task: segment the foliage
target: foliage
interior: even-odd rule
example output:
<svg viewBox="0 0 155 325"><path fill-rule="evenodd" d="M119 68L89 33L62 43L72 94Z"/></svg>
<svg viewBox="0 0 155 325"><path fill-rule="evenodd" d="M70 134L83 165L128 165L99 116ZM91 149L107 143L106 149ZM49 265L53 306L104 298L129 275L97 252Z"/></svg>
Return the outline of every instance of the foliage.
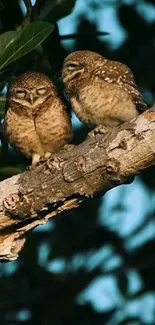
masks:
<svg viewBox="0 0 155 325"><path fill-rule="evenodd" d="M30 24L24 28L20 31L12 31L3 33L0 37L0 71L2 70L13 62L30 52L34 49L52 32L54 28L53 24L41 21L39 21Z"/></svg>

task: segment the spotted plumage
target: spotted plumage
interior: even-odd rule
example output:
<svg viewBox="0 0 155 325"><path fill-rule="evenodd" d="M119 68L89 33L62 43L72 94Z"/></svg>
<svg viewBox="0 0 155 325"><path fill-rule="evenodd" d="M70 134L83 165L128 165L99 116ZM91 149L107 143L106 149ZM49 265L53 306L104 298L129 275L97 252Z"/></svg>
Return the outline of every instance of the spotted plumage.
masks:
<svg viewBox="0 0 155 325"><path fill-rule="evenodd" d="M78 118L83 122L90 125L104 125L111 126L119 124L132 119L142 112L148 109L148 108L136 86L134 75L128 67L122 63L106 59L97 53L89 51L77 51L72 53L65 59L62 71L62 74L66 92L71 102L74 111Z"/></svg>
<svg viewBox="0 0 155 325"><path fill-rule="evenodd" d="M53 153L62 148L71 138L71 120L62 101L58 96L55 86L51 80L46 76L40 73L31 72L20 75L15 82L9 87L7 98L7 104L8 108L4 122L4 132L10 144L27 157L32 159L32 166L35 166L41 157L48 158Z"/></svg>

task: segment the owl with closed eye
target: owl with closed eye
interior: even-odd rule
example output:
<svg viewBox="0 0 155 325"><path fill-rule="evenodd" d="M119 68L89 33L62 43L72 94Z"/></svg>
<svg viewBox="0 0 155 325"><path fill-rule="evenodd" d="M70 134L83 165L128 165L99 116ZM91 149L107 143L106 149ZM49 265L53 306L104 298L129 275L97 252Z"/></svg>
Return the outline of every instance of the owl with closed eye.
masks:
<svg viewBox="0 0 155 325"><path fill-rule="evenodd" d="M58 95L55 85L48 77L43 74L34 72L28 72L19 76L13 84L9 87L7 97L7 105L8 109L4 121L4 132L10 144L17 150L30 159L32 159L32 167L35 167L41 157L46 159L52 154L58 151L62 148L70 141L72 132L71 127L71 120L64 104Z"/></svg>

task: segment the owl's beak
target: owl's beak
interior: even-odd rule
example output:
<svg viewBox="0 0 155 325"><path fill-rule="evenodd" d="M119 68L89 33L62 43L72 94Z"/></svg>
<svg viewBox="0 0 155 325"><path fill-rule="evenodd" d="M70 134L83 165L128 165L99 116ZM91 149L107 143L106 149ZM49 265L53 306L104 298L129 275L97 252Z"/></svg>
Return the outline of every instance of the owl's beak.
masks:
<svg viewBox="0 0 155 325"><path fill-rule="evenodd" d="M33 94L30 94L29 96L31 105L33 105L34 101L34 99Z"/></svg>

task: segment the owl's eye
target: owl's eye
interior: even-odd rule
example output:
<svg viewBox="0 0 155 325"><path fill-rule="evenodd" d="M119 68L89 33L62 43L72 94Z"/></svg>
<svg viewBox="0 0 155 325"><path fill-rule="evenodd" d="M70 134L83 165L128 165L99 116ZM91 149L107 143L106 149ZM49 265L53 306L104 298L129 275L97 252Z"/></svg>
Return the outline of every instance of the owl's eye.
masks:
<svg viewBox="0 0 155 325"><path fill-rule="evenodd" d="M69 70L73 70L79 68L79 66L80 66L78 62L74 62L76 63L70 63L67 65L68 69Z"/></svg>
<svg viewBox="0 0 155 325"><path fill-rule="evenodd" d="M26 94L27 93L23 90L16 90L16 94L18 97L19 98L25 98Z"/></svg>
<svg viewBox="0 0 155 325"><path fill-rule="evenodd" d="M42 88L38 88L36 91L38 95L44 95L46 93L47 89L45 87L40 87Z"/></svg>

